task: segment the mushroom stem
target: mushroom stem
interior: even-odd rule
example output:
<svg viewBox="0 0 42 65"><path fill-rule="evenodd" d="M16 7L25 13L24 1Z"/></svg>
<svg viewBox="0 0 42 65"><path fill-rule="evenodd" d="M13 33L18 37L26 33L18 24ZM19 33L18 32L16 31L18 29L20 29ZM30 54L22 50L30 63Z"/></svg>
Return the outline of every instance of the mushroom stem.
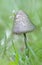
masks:
<svg viewBox="0 0 42 65"><path fill-rule="evenodd" d="M25 32L24 35L24 39L26 47L26 54L29 58L29 49L27 45L27 40Z"/></svg>
<svg viewBox="0 0 42 65"><path fill-rule="evenodd" d="M26 50L28 48L27 43L26 39L27 41L26 36L26 34L24 32L24 39L26 47Z"/></svg>

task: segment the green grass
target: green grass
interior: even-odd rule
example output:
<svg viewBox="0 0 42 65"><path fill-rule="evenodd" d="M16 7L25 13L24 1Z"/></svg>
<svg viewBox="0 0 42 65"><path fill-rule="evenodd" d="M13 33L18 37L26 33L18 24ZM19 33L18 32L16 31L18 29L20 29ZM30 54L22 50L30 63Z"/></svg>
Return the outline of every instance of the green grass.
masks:
<svg viewBox="0 0 42 65"><path fill-rule="evenodd" d="M0 0L0 65L42 65L42 0ZM25 51L27 50L23 47L25 47L24 40L24 39L23 35L14 35L14 37L11 36L12 28L13 24L13 20L9 18L11 17L9 16L13 16L15 14L12 14L12 11L15 10L15 12L20 11L18 10L22 10L26 12L27 14L27 16L28 14L32 22L36 27L34 31L30 33L27 33L27 42L29 49L29 58L27 58L26 53Z"/></svg>

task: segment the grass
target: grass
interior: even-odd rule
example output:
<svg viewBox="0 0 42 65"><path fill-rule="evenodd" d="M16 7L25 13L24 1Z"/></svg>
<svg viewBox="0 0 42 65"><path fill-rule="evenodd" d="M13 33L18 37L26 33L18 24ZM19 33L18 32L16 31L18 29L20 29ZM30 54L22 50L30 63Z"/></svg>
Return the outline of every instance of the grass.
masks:
<svg viewBox="0 0 42 65"><path fill-rule="evenodd" d="M0 65L42 65L42 0L0 0ZM11 36L12 29L13 21L14 20L10 19L10 15L11 16L15 15L11 13L13 12L11 11L15 10L15 14L18 10L22 10L21 9L25 11L27 14L27 16L28 14L32 22L36 27L34 31L30 33L27 33L27 42L29 49L29 59L26 55L26 53L27 53L25 48L24 39L23 35L14 35L14 38L12 34Z"/></svg>

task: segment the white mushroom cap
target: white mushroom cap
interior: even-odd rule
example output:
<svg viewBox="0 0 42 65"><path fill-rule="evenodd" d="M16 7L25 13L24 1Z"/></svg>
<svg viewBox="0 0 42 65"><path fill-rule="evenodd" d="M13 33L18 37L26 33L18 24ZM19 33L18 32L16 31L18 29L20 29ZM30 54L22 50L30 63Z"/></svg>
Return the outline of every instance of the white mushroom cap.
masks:
<svg viewBox="0 0 42 65"><path fill-rule="evenodd" d="M19 11L18 11L16 15L14 24L13 25L13 33L19 34L20 33L25 33L33 30L34 28L34 26L31 22L28 16L21 10Z"/></svg>

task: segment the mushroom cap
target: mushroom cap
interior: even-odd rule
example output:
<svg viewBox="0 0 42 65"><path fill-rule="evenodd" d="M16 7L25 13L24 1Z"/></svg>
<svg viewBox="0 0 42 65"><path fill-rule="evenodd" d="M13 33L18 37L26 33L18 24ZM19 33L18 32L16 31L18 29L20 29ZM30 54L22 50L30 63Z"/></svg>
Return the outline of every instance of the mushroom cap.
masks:
<svg viewBox="0 0 42 65"><path fill-rule="evenodd" d="M34 29L34 26L31 22L28 16L21 10L19 11L18 11L15 17L15 20L13 21L15 21L13 25L13 33L17 34L24 33L31 31Z"/></svg>

